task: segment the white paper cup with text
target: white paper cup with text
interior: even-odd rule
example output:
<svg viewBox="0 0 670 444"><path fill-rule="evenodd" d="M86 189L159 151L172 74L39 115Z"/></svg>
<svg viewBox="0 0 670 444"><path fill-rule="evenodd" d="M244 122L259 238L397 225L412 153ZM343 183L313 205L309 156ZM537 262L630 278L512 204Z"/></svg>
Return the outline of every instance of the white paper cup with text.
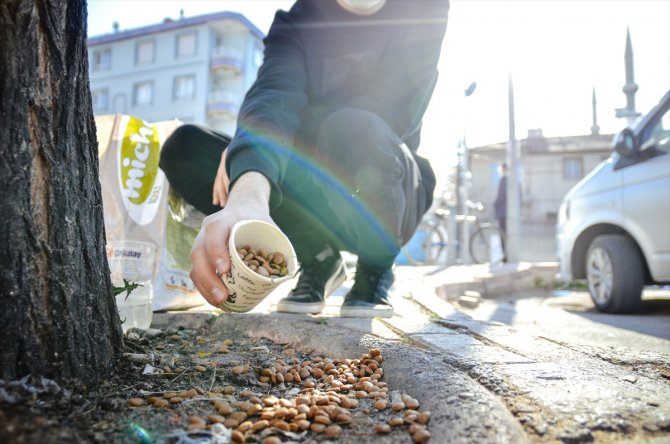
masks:
<svg viewBox="0 0 670 444"><path fill-rule="evenodd" d="M228 299L218 307L228 312L247 312L251 310L257 305L280 284L294 277L297 272L297 261L295 252L288 238L279 228L267 222L256 220L248 220L239 222L233 226L229 240L229 252L231 259L230 271L221 277L229 292ZM261 249L268 253L279 252L285 256L288 273L284 276L273 275L269 277L265 277L248 267L238 253L238 249L247 245L257 251Z"/></svg>

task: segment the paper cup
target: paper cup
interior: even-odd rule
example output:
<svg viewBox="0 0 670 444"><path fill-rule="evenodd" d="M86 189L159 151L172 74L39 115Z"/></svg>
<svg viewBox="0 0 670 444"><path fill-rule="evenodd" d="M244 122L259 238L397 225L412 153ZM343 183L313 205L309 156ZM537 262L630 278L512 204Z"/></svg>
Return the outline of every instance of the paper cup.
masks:
<svg viewBox="0 0 670 444"><path fill-rule="evenodd" d="M229 238L229 251L231 259L231 267L229 272L221 277L229 292L228 300L219 306L222 310L230 312L248 312L261 302L269 293L282 283L294 277L297 272L297 261L295 252L289 240L284 233L275 226L266 222L255 220L246 220L234 225ZM282 277L265 277L248 268L236 250L246 245L269 252L281 252L286 258L288 274Z"/></svg>

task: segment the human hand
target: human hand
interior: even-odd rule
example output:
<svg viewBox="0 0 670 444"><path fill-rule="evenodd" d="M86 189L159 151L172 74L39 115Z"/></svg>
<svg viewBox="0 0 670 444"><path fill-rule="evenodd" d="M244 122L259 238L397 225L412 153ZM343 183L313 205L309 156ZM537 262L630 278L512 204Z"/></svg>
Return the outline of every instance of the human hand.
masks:
<svg viewBox="0 0 670 444"><path fill-rule="evenodd" d="M274 224L269 214L270 183L262 174L255 172L249 172L242 175L236 182L228 197L225 208L205 218L200 231L195 240L191 252L192 269L190 276L201 295L212 305L218 306L228 299L228 291L220 276L227 273L230 269L230 254L228 250L228 242L231 230L235 223L244 220L260 220Z"/></svg>
<svg viewBox="0 0 670 444"><path fill-rule="evenodd" d="M228 189L230 181L226 171L225 164L227 149L224 149L222 153L213 188L213 205L217 205L224 208L228 199Z"/></svg>

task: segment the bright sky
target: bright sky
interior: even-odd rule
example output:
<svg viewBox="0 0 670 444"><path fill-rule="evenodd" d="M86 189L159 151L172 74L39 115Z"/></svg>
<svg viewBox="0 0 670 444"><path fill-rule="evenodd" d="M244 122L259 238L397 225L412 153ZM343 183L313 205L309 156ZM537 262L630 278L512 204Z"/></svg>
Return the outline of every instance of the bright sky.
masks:
<svg viewBox="0 0 670 444"><path fill-rule="evenodd" d="M456 146L465 133L469 147L508 140L508 75L512 73L515 97L516 135L518 139L526 138L528 129L542 128L547 137L589 134L592 123L591 90L596 88L598 121L602 133L615 133L627 124L624 120L615 118L614 109L624 107L626 103L622 88L625 82L624 59L626 28L630 29L634 56L635 80L639 87L636 97L637 110L644 113L651 109L670 88L670 0L453 0L440 63L440 79L425 119L420 152L430 158L439 175L443 174L443 168L455 162ZM181 8L187 17L227 10L241 13L264 32L268 30L276 10L289 8L293 1L278 0L89 0L89 37L111 32L113 22L118 21L122 30L158 23L165 17L178 18ZM465 99L463 92L472 81L477 81L477 90Z"/></svg>

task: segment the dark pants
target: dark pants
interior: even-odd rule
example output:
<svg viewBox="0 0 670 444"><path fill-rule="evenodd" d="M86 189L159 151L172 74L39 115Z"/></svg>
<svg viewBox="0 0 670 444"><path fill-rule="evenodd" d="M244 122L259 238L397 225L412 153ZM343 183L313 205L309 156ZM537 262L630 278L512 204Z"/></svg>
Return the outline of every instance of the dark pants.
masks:
<svg viewBox="0 0 670 444"><path fill-rule="evenodd" d="M497 219L501 232L501 245L503 252L503 262L507 262L506 241L506 224L507 220L505 215L505 217L499 218Z"/></svg>
<svg viewBox="0 0 670 444"><path fill-rule="evenodd" d="M353 109L343 109L332 114L322 121L315 142L308 148L297 149L289 162L285 177L279 185L283 195L281 204L271 210L271 217L290 239L301 262L308 261L328 245L337 250L349 251L359 256L359 260L374 267L385 268L391 265L401 246L410 239L429 204L422 184L419 170L411 153L383 120L371 112ZM222 152L231 140L227 136L196 125L182 125L165 141L161 154L160 165L167 177L172 189L200 211L210 214L221 209L211 204L213 185Z"/></svg>

